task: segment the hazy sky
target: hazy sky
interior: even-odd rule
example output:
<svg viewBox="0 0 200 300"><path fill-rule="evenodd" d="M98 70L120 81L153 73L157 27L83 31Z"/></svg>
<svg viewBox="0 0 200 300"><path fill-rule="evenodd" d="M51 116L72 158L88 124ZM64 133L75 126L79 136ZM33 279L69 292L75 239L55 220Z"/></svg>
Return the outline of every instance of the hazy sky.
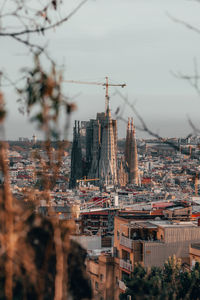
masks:
<svg viewBox="0 0 200 300"><path fill-rule="evenodd" d="M128 96L129 101L136 103L136 108L150 127L164 136L186 136L191 130L187 120L188 116L195 121L197 126L199 125L200 98L188 83L173 76L170 71L180 71L185 74L191 74L193 70L193 60L195 56L200 63L199 51L200 47L200 35L187 29L183 26L173 22L166 13L200 27L199 17L200 13L200 4L195 1L183 0L89 0L69 22L49 33L44 38L36 37L39 42L49 42L49 51L57 62L65 65L65 79L103 82L106 75L115 83L126 83L127 87L119 91ZM105 91L101 86L70 84L64 83L63 88L68 97L77 95L75 99L79 109L74 114L73 119L87 120L96 116L96 112L105 110L104 95ZM15 77L19 69L25 65L31 65L31 57L26 55L25 48L8 38L1 39L1 47L0 66ZM30 137L36 131L17 110L16 99L15 95L9 91L6 99L8 103L9 115L6 127L7 138L13 139L21 136ZM112 96L115 91L112 87L110 91L111 99L111 107L113 114L118 106L122 109L124 105L123 100L116 96ZM70 11L80 1L72 0L67 0L63 7L63 14ZM125 125L119 122L118 132L120 137L125 135ZM123 118L134 116L131 110L125 107ZM142 136L141 132L137 132L137 136ZM134 123L139 124L136 118Z"/></svg>

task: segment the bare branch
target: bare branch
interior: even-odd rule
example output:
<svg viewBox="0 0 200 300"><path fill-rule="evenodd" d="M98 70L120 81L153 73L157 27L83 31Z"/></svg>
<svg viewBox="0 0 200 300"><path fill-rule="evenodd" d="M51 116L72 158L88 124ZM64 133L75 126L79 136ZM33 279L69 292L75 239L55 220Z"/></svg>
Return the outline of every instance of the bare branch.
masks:
<svg viewBox="0 0 200 300"><path fill-rule="evenodd" d="M29 47L30 49L30 50L35 48L36 49L40 51L41 52L45 51L43 50L45 49L37 44L34 44L28 41L28 40L29 39L25 40L17 36L10 36L19 42Z"/></svg>
<svg viewBox="0 0 200 300"><path fill-rule="evenodd" d="M0 32L0 36L9 36L14 37L23 35L27 34L40 33L44 33L44 32L59 26L70 19L88 0L83 0L69 15L55 23L51 25L45 27L45 26L39 28L33 29L26 29L19 32Z"/></svg>
<svg viewBox="0 0 200 300"><path fill-rule="evenodd" d="M200 129L199 129L194 125L193 121L189 118L188 117L188 122L191 127L192 128L195 135L200 134Z"/></svg>
<svg viewBox="0 0 200 300"><path fill-rule="evenodd" d="M140 124L140 126L136 125L135 126L137 130L144 132L157 139L161 141L165 144L169 146L178 151L180 151L180 149L178 145L171 141L162 137L162 136L155 132L150 129L142 117L136 109L134 104L130 103L127 97L124 96L121 92L117 90L116 92L123 100L125 104L129 106L129 107L135 115L138 120ZM193 130L193 131L200 132L200 130L197 129L191 121L192 120L189 120L189 124L190 124ZM199 159L199 155L198 155L194 153L191 156L191 158L195 159ZM126 123L127 121L126 119L121 116L118 116L118 118ZM181 153L188 155L187 151L183 149L182 149ZM193 136L192 133L190 133L185 137L188 138L192 136Z"/></svg>
<svg viewBox="0 0 200 300"><path fill-rule="evenodd" d="M198 66L196 58L193 59L194 69L193 67L194 71L194 74L192 75L187 75L180 72L174 73L176 72L171 71L171 74L175 77L179 79L182 79L188 81L189 84L194 88L198 95L199 97L200 95L200 89L199 84L200 76L198 72Z"/></svg>
<svg viewBox="0 0 200 300"><path fill-rule="evenodd" d="M189 23L186 22L182 20L176 18L172 16L168 13L166 13L169 18L176 23L183 25L188 29L193 31L199 34L200 34L200 28L194 26Z"/></svg>

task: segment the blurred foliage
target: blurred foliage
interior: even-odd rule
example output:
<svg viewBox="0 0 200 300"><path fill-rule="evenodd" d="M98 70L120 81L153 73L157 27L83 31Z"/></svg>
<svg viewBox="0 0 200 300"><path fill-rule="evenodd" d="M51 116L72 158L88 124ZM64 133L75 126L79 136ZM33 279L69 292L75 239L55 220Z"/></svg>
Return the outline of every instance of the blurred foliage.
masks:
<svg viewBox="0 0 200 300"><path fill-rule="evenodd" d="M54 29L68 21L82 6L87 0L80 1L74 9L67 14L63 7L63 0L3 0L0 6L0 37L10 38L23 46L34 59L34 64L32 68L21 66L23 77L12 80L6 69L0 72L0 132L4 140L4 122L6 115L4 100L5 96L5 87L13 87L16 93L20 95L19 104L19 111L23 113L28 112L29 118L44 134L44 140L39 148L35 147L34 153L35 165L34 175L40 187L40 190L33 186L28 188L24 187L22 192L14 195L10 181L8 150L8 144L0 140L0 272L0 300L9 300L34 299L41 300L46 299L65 300L92 299L91 291L86 274L84 263L86 252L78 244L71 242L70 237L75 227L73 220L60 220L58 215L54 213L51 207L53 201L52 190L56 184L66 147L67 134L71 114L76 108L75 104L69 102L67 98L62 93L62 72L58 71L56 65L47 51L46 39L38 41L35 37L41 34L45 36L46 31ZM46 202L47 214L42 216L38 211L41 201ZM64 117L65 125L60 129L59 125L62 112ZM41 64L41 60L46 63L50 66L45 69ZM52 147L52 140L57 142L57 147Z"/></svg>
<svg viewBox="0 0 200 300"><path fill-rule="evenodd" d="M27 82L25 88L17 90L20 95L24 98L25 102L26 109L29 114L35 107L37 111L32 114L30 121L36 123L38 128L39 129L44 131L46 140L52 139L59 140L60 134L58 124L59 119L60 115L60 111L61 105L68 105L61 92L61 88L62 76L60 72L57 72L54 63L51 64L51 69L50 73L44 71L41 65L39 57L39 53L35 54L34 65L33 69L24 68L23 71L24 75L27 79Z"/></svg>

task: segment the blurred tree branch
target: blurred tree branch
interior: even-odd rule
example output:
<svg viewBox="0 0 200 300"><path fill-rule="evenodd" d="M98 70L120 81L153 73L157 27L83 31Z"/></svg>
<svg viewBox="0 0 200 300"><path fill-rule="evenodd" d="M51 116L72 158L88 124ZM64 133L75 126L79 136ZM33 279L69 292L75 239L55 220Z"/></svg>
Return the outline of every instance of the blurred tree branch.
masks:
<svg viewBox="0 0 200 300"><path fill-rule="evenodd" d="M13 17L17 18L17 20L21 22L24 29L10 31L5 27L1 25L0 36L5 36L14 37L19 36L36 33L42 33L42 34L51 29L54 29L67 21L89 0L84 0L73 9L68 15L54 23L49 25L46 24L53 22L48 15L48 12L51 7L56 11L61 1L56 0L52 1L47 1L46 5L40 9L33 9L29 6L25 5L30 1L24 0L16 0L16 6L15 10L8 13L3 14L2 12L5 6L6 1L4 1L4 5L0 11L0 23L3 24L4 18L9 17ZM39 24L35 21L40 17L43 19L44 23L43 24ZM28 17L27 16L34 11L34 16ZM22 22L23 19L28 20L29 23ZM24 9L26 16L23 16ZM42 3L39 0L38 3Z"/></svg>
<svg viewBox="0 0 200 300"><path fill-rule="evenodd" d="M0 88L6 87L1 81L6 79L6 85L14 87L15 91L19 94L25 110L30 114L30 118L44 134L45 139L43 152L46 158L35 152L35 160L39 161L39 168L35 172L36 176L41 177L43 181L42 191L32 187L23 191L24 201L30 203L26 211L17 200L13 197L11 184L9 178L8 154L5 141L0 143L0 171L1 175L0 190L0 258L1 267L0 276L0 299L46 299L65 300L73 296L73 299L91 299L91 292L83 265L86 254L82 252L82 258L79 257L81 251L76 251L77 245L73 245L73 250L68 236L74 229L73 219L66 222L61 222L58 216L53 215L51 190L55 186L60 170L66 145L66 141L60 142L61 134L58 123L62 109L65 113L66 119L65 132L68 128L71 114L75 108L74 104L69 102L62 92L62 73L58 71L55 63L48 53L47 48L34 41L35 34L44 34L48 31L54 29L67 22L88 0L82 0L67 16L61 17L62 0L4 0L0 6L0 39L8 37L23 45L33 54L34 64L32 68L23 68L23 76L16 80L12 80L7 72L0 72ZM78 272L85 288L79 295L78 285L74 285L72 270L76 273L76 263L72 267L68 255L73 258L75 262L79 261ZM0 125L3 132L3 122L6 116L3 91L0 89ZM41 200L46 200L48 211L47 217L34 213ZM40 63L41 54L45 55L49 62L50 71L46 71ZM58 140L58 149L54 151L51 140Z"/></svg>
<svg viewBox="0 0 200 300"><path fill-rule="evenodd" d="M200 34L200 28L197 27L192 25L189 23L185 21L174 17L168 13L167 12L167 16L174 22L182 25L186 27L187 29L192 30L192 31L197 33Z"/></svg>

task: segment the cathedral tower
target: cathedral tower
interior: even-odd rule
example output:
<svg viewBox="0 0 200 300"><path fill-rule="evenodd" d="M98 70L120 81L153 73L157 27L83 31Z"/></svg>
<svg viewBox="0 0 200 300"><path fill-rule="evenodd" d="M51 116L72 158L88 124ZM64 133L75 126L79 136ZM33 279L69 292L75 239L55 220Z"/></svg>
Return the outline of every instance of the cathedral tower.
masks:
<svg viewBox="0 0 200 300"><path fill-rule="evenodd" d="M116 155L117 151L116 146L116 134L117 130L115 121L113 124L113 121L111 117L111 113L108 104L103 126L101 152L100 150L99 172L100 183L102 184L109 185L116 185L118 184L117 175L117 159Z"/></svg>
<svg viewBox="0 0 200 300"><path fill-rule="evenodd" d="M71 169L70 184L70 188L72 188L76 187L77 179L83 178L82 177L82 153L81 149L80 132L80 125L79 121L75 121L75 124L73 134L73 141L71 155Z"/></svg>
<svg viewBox="0 0 200 300"><path fill-rule="evenodd" d="M129 183L132 184L139 185L139 178L138 163L137 144L135 134L135 128L133 124L133 120L132 118L130 123L130 119L128 120L127 131L126 141L125 150L125 156L126 164L128 168L129 178Z"/></svg>
<svg viewBox="0 0 200 300"><path fill-rule="evenodd" d="M128 168L129 166L129 158L130 154L129 156L130 150L129 151L130 143L130 120L128 117L127 131L126 135L125 150L125 161L127 165Z"/></svg>

